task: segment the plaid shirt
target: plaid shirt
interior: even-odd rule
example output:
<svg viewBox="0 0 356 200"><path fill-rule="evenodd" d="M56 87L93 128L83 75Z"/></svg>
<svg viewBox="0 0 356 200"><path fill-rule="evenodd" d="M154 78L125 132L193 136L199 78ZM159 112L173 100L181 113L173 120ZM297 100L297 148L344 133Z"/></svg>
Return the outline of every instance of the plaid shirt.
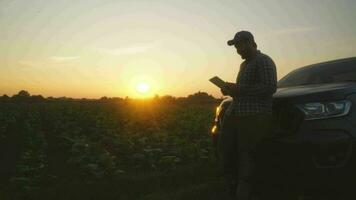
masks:
<svg viewBox="0 0 356 200"><path fill-rule="evenodd" d="M277 80L276 67L272 59L268 56L258 51L256 57L249 60L245 60L240 66L240 70L237 77L236 81L237 87L235 92L234 90L233 100L226 112L226 114L236 116L247 116L256 114L261 113L272 113L272 95L276 90Z"/></svg>

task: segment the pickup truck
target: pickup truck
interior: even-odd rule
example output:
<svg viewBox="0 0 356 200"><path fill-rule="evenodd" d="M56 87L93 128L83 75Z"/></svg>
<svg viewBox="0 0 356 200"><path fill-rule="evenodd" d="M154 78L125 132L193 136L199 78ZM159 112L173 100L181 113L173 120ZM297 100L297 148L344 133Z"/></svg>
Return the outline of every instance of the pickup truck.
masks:
<svg viewBox="0 0 356 200"><path fill-rule="evenodd" d="M343 195L352 195L348 192L353 191L356 184L356 77L356 57L351 57L314 64L299 68L289 73L278 81L277 91L273 96L273 137L261 142L257 149L257 175L259 182L265 183L262 188L276 189L296 194L334 196L338 199ZM227 108L233 100L230 98L223 100L216 110L215 122L211 133L216 150L219 156L220 135L225 133L221 131L224 124L224 115Z"/></svg>

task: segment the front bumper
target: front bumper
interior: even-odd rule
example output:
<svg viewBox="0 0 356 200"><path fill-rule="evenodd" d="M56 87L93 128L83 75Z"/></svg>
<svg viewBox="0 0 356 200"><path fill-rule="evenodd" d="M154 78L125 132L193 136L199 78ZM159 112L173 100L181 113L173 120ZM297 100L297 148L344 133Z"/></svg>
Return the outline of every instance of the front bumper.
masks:
<svg viewBox="0 0 356 200"><path fill-rule="evenodd" d="M256 165L256 181L267 183L263 185L272 185L287 186L286 190L292 190L301 191L310 190L315 191L324 190L328 188L333 189L330 191L342 191L351 189L356 183L356 137L352 134L356 132L355 128L345 118L335 119L327 119L311 121L300 121L299 126L293 129L285 129L285 131L279 129L275 129L276 133L274 138L267 139L260 144L256 151L257 164ZM219 156L219 138L222 132L219 125L214 130L212 136L213 142L216 147Z"/></svg>
<svg viewBox="0 0 356 200"><path fill-rule="evenodd" d="M349 189L356 184L356 138L350 133L354 130L345 128L345 122L343 128L336 128L337 123L329 123L326 127L325 122L317 121L312 121L309 125L305 124L300 127L299 131L293 134L287 131L284 135L279 132L279 136L265 141L259 146L256 152L257 162L256 168L258 180L266 183L273 182L276 184L283 184L288 183L288 189L304 190L317 190L330 188L333 191Z"/></svg>

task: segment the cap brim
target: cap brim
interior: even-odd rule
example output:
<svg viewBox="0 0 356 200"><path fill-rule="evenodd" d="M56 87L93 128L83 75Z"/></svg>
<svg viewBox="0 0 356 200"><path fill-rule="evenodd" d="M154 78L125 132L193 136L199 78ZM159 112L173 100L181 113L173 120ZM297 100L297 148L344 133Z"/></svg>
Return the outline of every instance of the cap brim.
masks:
<svg viewBox="0 0 356 200"><path fill-rule="evenodd" d="M230 46L231 46L235 44L235 41L234 40L230 40L226 43Z"/></svg>

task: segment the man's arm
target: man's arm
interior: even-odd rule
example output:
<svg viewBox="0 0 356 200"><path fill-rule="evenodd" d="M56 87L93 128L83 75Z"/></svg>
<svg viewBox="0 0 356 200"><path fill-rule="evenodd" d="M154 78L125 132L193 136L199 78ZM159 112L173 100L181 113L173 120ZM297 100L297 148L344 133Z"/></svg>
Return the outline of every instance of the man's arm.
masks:
<svg viewBox="0 0 356 200"><path fill-rule="evenodd" d="M221 93L226 96L227 95L233 97L235 96L237 88L235 83L227 82L226 83L226 88L221 88Z"/></svg>
<svg viewBox="0 0 356 200"><path fill-rule="evenodd" d="M252 85L242 84L237 85L233 86L230 86L232 91L233 91L231 95L236 96L247 96L254 95L252 96L265 95L271 95L276 92L277 80L276 67L272 59L266 56L263 56L257 60L258 74L260 81L257 83Z"/></svg>

